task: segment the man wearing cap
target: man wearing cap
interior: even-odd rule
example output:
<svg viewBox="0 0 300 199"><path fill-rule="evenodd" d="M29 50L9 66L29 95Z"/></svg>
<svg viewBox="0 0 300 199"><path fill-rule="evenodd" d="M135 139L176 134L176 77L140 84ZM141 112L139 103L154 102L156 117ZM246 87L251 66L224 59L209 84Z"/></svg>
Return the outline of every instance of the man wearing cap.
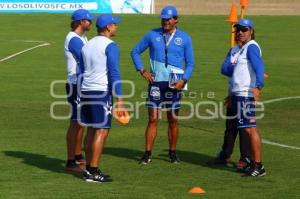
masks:
<svg viewBox="0 0 300 199"><path fill-rule="evenodd" d="M148 124L145 133L145 152L140 161L141 164L148 164L151 160L151 153L157 133L157 127L162 107L167 108L168 128L169 154L170 163L179 163L180 161L176 152L176 148L179 131L177 116L179 112L180 106L181 91L185 86L192 74L194 67L194 60L192 42L191 37L186 33L176 27L178 20L178 14L176 8L173 6L167 6L162 9L160 17L161 19L161 27L149 31L136 45L131 52L131 56L136 69L144 79L148 81L148 96L146 104L148 108ZM148 71L142 62L140 55L149 47L150 59L150 71ZM175 75L180 78L173 82L169 82Z"/></svg>
<svg viewBox="0 0 300 199"><path fill-rule="evenodd" d="M112 94L117 98L116 108L120 111L121 114L125 115L125 111L122 99L122 95L121 78L119 68L119 56L120 52L117 44L110 39L116 35L117 25L120 21L120 18L107 14L105 15L101 15L97 18L96 25L98 35L93 38L82 48L82 52L84 67L83 80L81 88L81 122L88 127L86 139L86 170L83 175L83 180L90 182L104 182L111 181L110 176L103 174L98 166L104 147L105 141L108 135L111 126L112 110Z"/></svg>
<svg viewBox="0 0 300 199"><path fill-rule="evenodd" d="M237 45L230 50L222 66L221 71L222 74L230 77L230 91L233 111L236 116L235 120L237 127L240 131L248 136L251 150L251 163L243 170L246 172L246 176L264 176L266 173L262 163L261 152L261 139L256 125L255 110L255 106L258 102L261 91L264 85L264 64L261 55L262 55L260 47L255 40L255 36L254 25L252 21L248 19L240 19L235 26L235 37Z"/></svg>
<svg viewBox="0 0 300 199"><path fill-rule="evenodd" d="M71 114L70 122L66 137L67 143L67 161L66 165L65 170L75 172L81 172L83 171L78 164L85 164L85 161L81 153L81 148L83 133L83 128L78 122L77 108L79 104L80 100L79 96L77 93L78 85L80 85L79 78L82 72L82 59L81 50L83 45L87 43L87 37L84 35L85 31L90 30L91 22L94 18L88 11L83 9L80 9L73 12L71 19L71 31L67 34L64 45L64 51L67 64L67 81L66 86L67 98L68 102L71 106L72 113Z"/></svg>

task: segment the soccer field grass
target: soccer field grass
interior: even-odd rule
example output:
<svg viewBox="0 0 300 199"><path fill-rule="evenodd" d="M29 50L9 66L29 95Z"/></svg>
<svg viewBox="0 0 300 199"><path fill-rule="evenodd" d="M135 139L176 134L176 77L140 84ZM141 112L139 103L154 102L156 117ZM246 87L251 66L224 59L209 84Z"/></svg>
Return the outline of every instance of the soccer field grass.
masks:
<svg viewBox="0 0 300 199"><path fill-rule="evenodd" d="M265 104L264 118L257 122L263 139L270 144L263 144L263 160L268 174L261 178L242 178L233 167L210 167L205 163L215 156L222 144L224 125L224 120L219 117L212 119L201 119L200 116L209 116L206 110L219 111L221 105L216 108L210 105L203 105L207 101L221 104L227 90L227 79L220 74L220 66L229 48L230 25L224 21L227 16L184 16L180 17L178 26L192 35L195 53L196 65L189 87L190 95L185 94L183 101L192 103L193 107L203 102L192 118L180 120L180 137L178 145L178 153L183 162L177 165L169 164L167 156L167 122L164 114L159 126L153 153L153 162L146 166L140 166L137 161L144 151L144 132L147 121L147 113L144 106L135 106L134 117L128 125L122 127L114 120L101 163L101 169L112 176L114 181L110 183L98 184L84 182L78 174L65 173L64 168L66 155L65 136L69 120L55 120L50 115L51 103L65 103L65 98L54 98L50 92L50 85L54 80L66 80L66 69L63 51L63 43L69 28L69 15L33 14L1 14L1 37L0 60L19 52L46 42L50 45L33 49L11 58L0 62L0 77L1 109L0 120L1 131L0 138L0 198L98 198L111 199L115 198L142 199L217 198L300 198L300 177L299 173L300 155L299 121L300 117L300 39L299 34L300 16L251 16L256 26L256 39L261 46L267 73L271 76L266 80L261 99ZM140 38L149 30L160 25L160 20L155 16L122 15L122 21L118 29L118 35L115 39L121 50L121 66L122 79L135 82L134 96L124 100L137 105L145 100L142 96L148 85L134 69L129 54L131 49ZM188 193L189 189L196 186L202 187L207 192L202 195L193 195ZM53 108L56 116L67 116L67 109L64 105ZM64 83L54 85L55 94L64 95ZM190 106L183 105L181 113L187 117L192 110ZM238 146L231 160L237 161L239 157ZM124 93L129 94L132 90L128 84L124 86ZM95 35L95 25L88 34L89 39ZM148 64L147 51L144 57L144 64Z"/></svg>

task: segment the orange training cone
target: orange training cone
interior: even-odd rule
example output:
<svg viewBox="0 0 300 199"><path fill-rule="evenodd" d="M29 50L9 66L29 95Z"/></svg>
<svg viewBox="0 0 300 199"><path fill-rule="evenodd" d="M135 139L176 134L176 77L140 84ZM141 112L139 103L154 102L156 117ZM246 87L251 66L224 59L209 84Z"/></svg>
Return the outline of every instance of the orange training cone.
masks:
<svg viewBox="0 0 300 199"><path fill-rule="evenodd" d="M188 191L190 192L188 193L197 194L202 194L206 193L205 190L204 190L200 187L194 187Z"/></svg>
<svg viewBox="0 0 300 199"><path fill-rule="evenodd" d="M227 20L228 21L232 23L234 23L238 22L237 9L236 5L237 4L233 3L232 4L231 10L229 16Z"/></svg>
<svg viewBox="0 0 300 199"><path fill-rule="evenodd" d="M235 43L234 26L233 28L234 24L238 22L237 9L236 4L234 3L232 3L232 5L229 17L228 17L227 21L231 22L231 27L230 32L231 30L231 36L230 45L232 48L235 44Z"/></svg>
<svg viewBox="0 0 300 199"><path fill-rule="evenodd" d="M247 7L249 3L249 1L247 0L240 0L240 5L243 7Z"/></svg>
<svg viewBox="0 0 300 199"><path fill-rule="evenodd" d="M114 114L113 114L114 116L120 124L124 125L129 123L130 119L130 117L127 111L121 112L125 114L124 115L115 108L114 110Z"/></svg>

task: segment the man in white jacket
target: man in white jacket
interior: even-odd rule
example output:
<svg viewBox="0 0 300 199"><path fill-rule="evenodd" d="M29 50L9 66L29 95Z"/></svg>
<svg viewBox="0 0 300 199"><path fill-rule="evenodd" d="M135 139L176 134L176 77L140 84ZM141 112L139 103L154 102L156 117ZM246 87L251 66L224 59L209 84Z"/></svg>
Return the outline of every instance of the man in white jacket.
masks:
<svg viewBox="0 0 300 199"><path fill-rule="evenodd" d="M266 173L262 163L261 146L261 139L256 125L255 106L258 100L262 89L264 85L264 65L261 56L261 50L259 45L254 40L254 25L252 21L248 19L242 19L234 26L237 45L231 48L222 66L221 73L231 78L230 81L230 90L233 109L237 119L235 121L238 129L243 133L248 134L251 151L251 163L245 168L246 176L264 176Z"/></svg>
<svg viewBox="0 0 300 199"><path fill-rule="evenodd" d="M72 112L70 118L70 122L66 137L67 143L67 160L65 170L73 172L81 172L84 170L79 167L79 164L85 164L85 161L83 157L81 152L83 133L83 128L78 122L78 114L77 114L80 101L79 95L77 94L80 84L80 78L79 78L82 73L82 57L81 50L83 45L87 43L87 38L84 34L85 32L90 30L91 25L94 18L86 9L80 9L73 12L71 19L71 31L67 35L64 44L64 50L67 66L67 77L66 90L68 103L70 104Z"/></svg>
<svg viewBox="0 0 300 199"><path fill-rule="evenodd" d="M104 147L105 141L108 135L111 126L112 112L112 98L114 95L117 99L116 108L121 115L125 115L125 110L122 99L122 92L121 79L119 67L119 59L120 51L117 45L111 38L116 35L117 25L120 21L120 18L107 14L105 15L100 15L97 19L96 24L98 35L91 39L82 49L84 67L83 80L81 88L81 122L88 127L87 131L86 144L85 148L86 152L86 170L83 174L83 180L90 182L107 182L112 180L111 177L102 173L98 166Z"/></svg>

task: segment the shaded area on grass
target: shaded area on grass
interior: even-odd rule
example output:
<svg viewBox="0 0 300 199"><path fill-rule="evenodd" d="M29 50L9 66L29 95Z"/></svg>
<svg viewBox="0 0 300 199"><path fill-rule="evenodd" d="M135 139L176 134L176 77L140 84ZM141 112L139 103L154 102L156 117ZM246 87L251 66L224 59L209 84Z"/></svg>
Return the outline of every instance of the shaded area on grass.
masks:
<svg viewBox="0 0 300 199"><path fill-rule="evenodd" d="M116 147L105 147L104 150L104 154L112 155L118 157L129 159L137 161L140 159L144 152L144 151L132 149Z"/></svg>
<svg viewBox="0 0 300 199"><path fill-rule="evenodd" d="M221 164L215 165L210 163L215 157L200 153L191 151L180 150L176 150L183 164L184 163L185 163L197 165L210 168L215 169L225 170L233 172L237 172L237 170L234 166L234 162L231 162L226 165L225 164ZM138 162L142 156L144 152L144 151L132 149L115 147L106 147L104 150L104 154L112 155L118 157L137 161ZM159 153L158 155L154 154L152 154L152 159L155 160L155 159L164 161L169 162L168 154L168 150L165 150L164 149L165 153Z"/></svg>
<svg viewBox="0 0 300 199"><path fill-rule="evenodd" d="M3 153L7 156L13 157L15 158L22 159L22 163L32 166L37 167L37 168L53 172L66 174L70 174L76 177L81 177L81 173L67 172L64 170L65 166L65 160L59 159L57 158L49 157L46 155L33 153L21 151L3 151Z"/></svg>

